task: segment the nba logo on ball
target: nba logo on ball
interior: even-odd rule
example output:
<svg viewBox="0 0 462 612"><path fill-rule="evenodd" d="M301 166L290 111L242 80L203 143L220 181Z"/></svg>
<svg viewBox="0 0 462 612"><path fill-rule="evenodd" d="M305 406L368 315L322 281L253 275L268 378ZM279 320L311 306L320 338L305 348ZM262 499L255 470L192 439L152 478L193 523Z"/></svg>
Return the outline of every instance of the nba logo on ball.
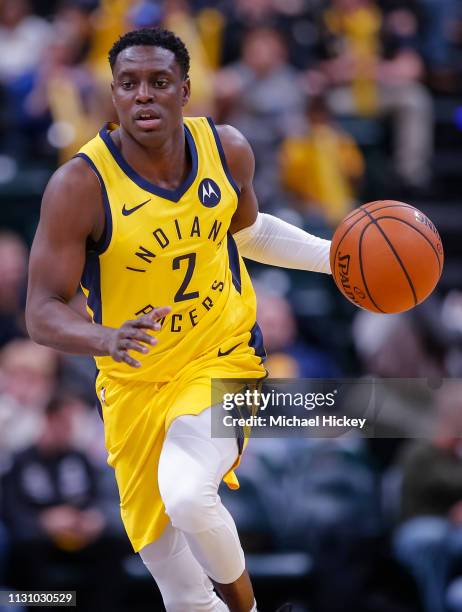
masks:
<svg viewBox="0 0 462 612"><path fill-rule="evenodd" d="M209 178L204 178L200 183L198 189L198 193L199 199L204 206L210 208L214 207L220 202L221 198L221 192L219 187L216 182Z"/></svg>

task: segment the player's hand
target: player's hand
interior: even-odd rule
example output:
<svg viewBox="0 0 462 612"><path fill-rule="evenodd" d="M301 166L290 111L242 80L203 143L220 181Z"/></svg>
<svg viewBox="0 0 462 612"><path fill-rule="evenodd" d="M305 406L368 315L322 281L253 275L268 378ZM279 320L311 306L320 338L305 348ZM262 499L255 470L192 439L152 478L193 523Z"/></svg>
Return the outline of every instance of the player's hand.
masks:
<svg viewBox="0 0 462 612"><path fill-rule="evenodd" d="M132 350L144 354L149 353L149 347L156 345L159 340L145 331L147 330L153 332L161 330L161 325L159 321L171 311L171 307L161 307L153 309L150 313L141 316L136 319L126 321L119 329L111 329L107 342L107 352L116 362L123 362L132 367L137 368L142 365L139 361L130 356L129 351Z"/></svg>

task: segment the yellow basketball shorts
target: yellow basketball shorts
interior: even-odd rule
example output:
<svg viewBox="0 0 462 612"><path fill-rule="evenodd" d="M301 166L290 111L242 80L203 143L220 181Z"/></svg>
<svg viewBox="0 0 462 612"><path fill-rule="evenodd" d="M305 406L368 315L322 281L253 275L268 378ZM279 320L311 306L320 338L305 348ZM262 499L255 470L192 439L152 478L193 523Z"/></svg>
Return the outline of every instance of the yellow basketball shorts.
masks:
<svg viewBox="0 0 462 612"><path fill-rule="evenodd" d="M211 378L218 378L216 369L210 368L183 379L164 383L139 381L121 381L100 373L96 382L96 392L100 400L104 425L105 444L108 454L107 462L114 470L120 498L120 510L123 523L135 552L157 539L169 523L159 491L157 474L160 455L168 427L175 418L184 414L198 414L211 406ZM240 457L227 475L223 479L232 488L238 488L239 484L233 470L239 463ZM267 375L264 367L260 366L252 372L243 372L246 376L258 379ZM232 371L227 376L232 378Z"/></svg>

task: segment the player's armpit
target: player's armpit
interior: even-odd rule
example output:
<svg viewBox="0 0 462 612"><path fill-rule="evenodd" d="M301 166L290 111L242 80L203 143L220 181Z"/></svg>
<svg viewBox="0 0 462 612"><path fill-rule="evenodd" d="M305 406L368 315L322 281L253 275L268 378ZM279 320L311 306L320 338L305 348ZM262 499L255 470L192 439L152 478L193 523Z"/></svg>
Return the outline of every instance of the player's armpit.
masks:
<svg viewBox="0 0 462 612"><path fill-rule="evenodd" d="M231 126L225 125L220 125L217 129L224 151L228 167L234 180L239 187L240 191L237 209L233 216L230 226L231 233L234 233L253 224L257 218L258 210L258 203L253 186L253 182L255 167L255 158L251 147L247 140L238 130Z"/></svg>
<svg viewBox="0 0 462 612"><path fill-rule="evenodd" d="M86 309L86 300L85 296L80 288L75 295L68 303L70 307L84 318L89 321L91 321L91 317Z"/></svg>

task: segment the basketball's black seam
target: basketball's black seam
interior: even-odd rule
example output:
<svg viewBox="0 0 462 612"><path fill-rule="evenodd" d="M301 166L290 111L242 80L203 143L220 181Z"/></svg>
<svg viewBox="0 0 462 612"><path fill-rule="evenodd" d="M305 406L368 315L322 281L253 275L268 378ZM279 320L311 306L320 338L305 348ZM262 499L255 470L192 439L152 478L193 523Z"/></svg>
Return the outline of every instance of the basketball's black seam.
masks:
<svg viewBox="0 0 462 612"><path fill-rule="evenodd" d="M364 208L360 207L359 211L365 212L366 214L355 221L345 232L339 241L337 245L336 251L334 256L333 265L334 270L333 271L335 280L337 280L337 276L335 270L336 260L339 248L342 242L346 236L355 225L366 217L368 213ZM389 205L381 207L374 212L388 208L399 207L411 208L415 208L409 205L404 204L397 204Z"/></svg>
<svg viewBox="0 0 462 612"><path fill-rule="evenodd" d="M371 218L373 222L386 241L390 248L392 252L395 256L405 275L411 289L413 295L414 301L416 306L418 302L417 299L417 295L411 279L401 259L390 240L388 238L384 231L380 226L375 218L369 212L365 211L367 215Z"/></svg>
<svg viewBox="0 0 462 612"><path fill-rule="evenodd" d="M365 212L366 214L355 221L345 232L338 244L334 259L334 263L337 255L338 249L341 243L346 236L349 232L357 223L365 218L368 214L365 208L360 207L357 212ZM402 204L391 205L383 206L372 212L377 212L384 209L390 208L401 207L410 208L414 209L414 207L408 205Z"/></svg>
<svg viewBox="0 0 462 612"><path fill-rule="evenodd" d="M408 221L398 218L390 216L383 216L385 217L380 217L376 220L383 219L391 219L402 222L410 227L421 235L429 244L433 250L437 259L440 275L442 271L441 264L438 253L431 241L424 233Z"/></svg>
<svg viewBox="0 0 462 612"><path fill-rule="evenodd" d="M362 249L362 243L366 230L373 224L371 222L363 228L360 235L358 249L359 247L359 260L361 276L363 281L364 287L368 296L370 300L377 309L381 312L385 314L385 311L380 308L376 303L371 294L368 288L363 268L361 249Z"/></svg>
<svg viewBox="0 0 462 612"><path fill-rule="evenodd" d="M381 200L377 201L371 202L370 203L359 206L356 210L351 212L345 219L350 219L358 213L362 211L364 212L368 210L368 208L381 202L385 202L388 200ZM398 207L415 208L409 204L403 203L397 203L395 204L390 204L376 209L371 212L375 212L384 208L390 207L394 207L394 206Z"/></svg>
<svg viewBox="0 0 462 612"><path fill-rule="evenodd" d="M336 265L337 255L341 244L344 239L353 227L360 221L364 219L367 215L363 215L363 216L356 220L345 232L342 237L339 241L334 255L333 264L333 271L335 280L337 283Z"/></svg>

